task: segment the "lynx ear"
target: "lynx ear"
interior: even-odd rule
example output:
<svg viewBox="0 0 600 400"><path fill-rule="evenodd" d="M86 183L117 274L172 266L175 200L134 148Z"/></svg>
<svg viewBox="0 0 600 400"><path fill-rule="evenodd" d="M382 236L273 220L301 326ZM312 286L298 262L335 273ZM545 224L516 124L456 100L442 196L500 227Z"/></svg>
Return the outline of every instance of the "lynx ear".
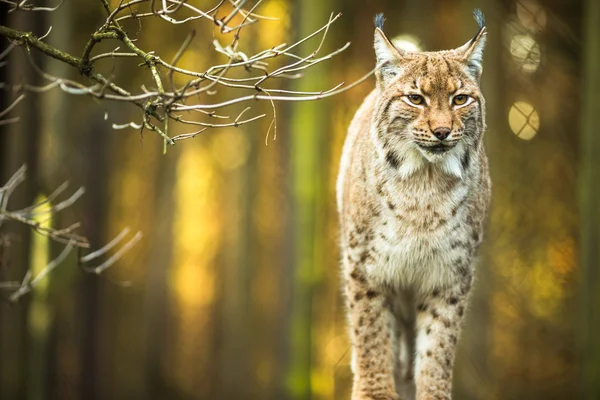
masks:
<svg viewBox="0 0 600 400"><path fill-rule="evenodd" d="M477 8L474 12L474 17L479 26L479 31L471 40L464 45L454 50L462 58L474 78L478 80L480 79L482 73L483 59L483 52L485 45L487 32L485 25L485 19L483 13Z"/></svg>
<svg viewBox="0 0 600 400"><path fill-rule="evenodd" d="M383 14L377 14L375 18L375 23L376 27L374 35L374 47L376 56L377 64L380 67L376 73L378 86L386 83L401 72L400 62L403 56L402 51L398 50L394 46L382 30L384 21Z"/></svg>

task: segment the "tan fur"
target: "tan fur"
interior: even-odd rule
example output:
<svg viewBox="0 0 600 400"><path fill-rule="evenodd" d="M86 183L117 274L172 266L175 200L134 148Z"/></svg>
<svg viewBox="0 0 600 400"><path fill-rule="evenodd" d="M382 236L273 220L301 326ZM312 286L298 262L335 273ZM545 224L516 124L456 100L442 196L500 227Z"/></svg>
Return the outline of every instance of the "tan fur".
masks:
<svg viewBox="0 0 600 400"><path fill-rule="evenodd" d="M408 53L395 50L379 28L375 33L375 46L378 63L383 64L377 76L377 87L364 101L351 123L343 152L337 190L341 229L342 267L353 352L354 386L352 400L431 399L450 399L454 356L473 276L475 252L481 242L490 194L490 184L482 137L485 126L485 108L479 85L485 31L483 27L476 37L464 46L450 51L422 53ZM459 94L467 94L472 101L464 106L454 106L452 98ZM420 106L407 99L408 94L419 94L427 101ZM450 132L441 143L434 132ZM434 145L447 145L447 152L435 151Z"/></svg>

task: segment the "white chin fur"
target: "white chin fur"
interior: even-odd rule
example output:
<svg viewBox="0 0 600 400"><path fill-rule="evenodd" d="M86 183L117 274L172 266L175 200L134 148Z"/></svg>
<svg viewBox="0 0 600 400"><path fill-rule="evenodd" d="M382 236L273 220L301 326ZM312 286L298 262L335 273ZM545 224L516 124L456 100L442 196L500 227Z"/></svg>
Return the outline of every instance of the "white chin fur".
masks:
<svg viewBox="0 0 600 400"><path fill-rule="evenodd" d="M416 146L416 149L412 149L407 152L399 169L399 172L403 179L407 178L424 167L429 163L437 165L441 170L449 175L455 176L462 180L463 174L461 160L461 155L463 154L464 150L462 143L458 143L455 147L442 154L432 154Z"/></svg>
<svg viewBox="0 0 600 400"><path fill-rule="evenodd" d="M427 165L427 160L423 156L419 150L413 148L409 148L405 153L401 163L398 171L402 179L406 179Z"/></svg>
<svg viewBox="0 0 600 400"><path fill-rule="evenodd" d="M460 156L461 152L459 152L457 148L455 148L442 155L442 159L437 163L443 171L450 175L454 175L460 179L463 177L463 173Z"/></svg>

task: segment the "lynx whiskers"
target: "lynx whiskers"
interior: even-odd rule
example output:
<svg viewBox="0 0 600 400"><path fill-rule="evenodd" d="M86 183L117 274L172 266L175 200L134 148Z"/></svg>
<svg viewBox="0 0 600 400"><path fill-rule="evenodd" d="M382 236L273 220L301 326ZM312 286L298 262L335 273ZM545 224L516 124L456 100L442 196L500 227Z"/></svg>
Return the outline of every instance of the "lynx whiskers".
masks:
<svg viewBox="0 0 600 400"><path fill-rule="evenodd" d="M364 101L351 123L343 152L337 186L337 198L341 227L342 270L353 351L352 369L354 373L353 400L430 399L450 399L454 356L473 278L476 250L481 243L490 195L490 182L482 138L485 128L485 105L479 86L486 33L483 15L476 9L475 16L480 29L472 40L453 50L430 52L407 52L395 48L383 32L383 16L377 15L374 45L378 66L376 88Z"/></svg>

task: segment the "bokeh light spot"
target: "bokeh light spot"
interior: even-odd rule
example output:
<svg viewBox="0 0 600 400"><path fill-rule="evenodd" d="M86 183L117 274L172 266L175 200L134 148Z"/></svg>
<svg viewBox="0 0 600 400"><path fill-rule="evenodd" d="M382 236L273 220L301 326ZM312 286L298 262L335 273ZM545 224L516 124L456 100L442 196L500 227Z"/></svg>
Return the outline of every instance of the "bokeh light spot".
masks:
<svg viewBox="0 0 600 400"><path fill-rule="evenodd" d="M536 71L540 63L541 57L541 52L538 43L530 35L515 35L511 41L510 48L510 52L511 54L524 72L531 73Z"/></svg>
<svg viewBox="0 0 600 400"><path fill-rule="evenodd" d="M532 105L526 102L520 101L514 103L511 107L508 118L509 120L509 125L514 134L520 138L526 140L530 140L537 134L540 125L539 114Z"/></svg>
<svg viewBox="0 0 600 400"><path fill-rule="evenodd" d="M410 52L417 52L422 51L421 45L421 41L415 36L406 34L402 34L397 36L392 39L392 43L396 48Z"/></svg>

